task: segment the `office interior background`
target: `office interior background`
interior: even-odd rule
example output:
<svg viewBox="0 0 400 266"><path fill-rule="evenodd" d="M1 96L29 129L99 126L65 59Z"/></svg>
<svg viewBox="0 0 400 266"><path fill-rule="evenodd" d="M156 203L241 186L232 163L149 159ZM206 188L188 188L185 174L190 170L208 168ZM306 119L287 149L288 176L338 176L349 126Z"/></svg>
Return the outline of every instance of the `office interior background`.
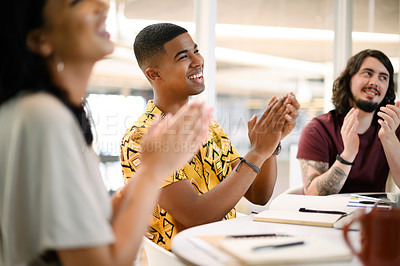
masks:
<svg viewBox="0 0 400 266"><path fill-rule="evenodd" d="M400 49L399 36L399 0L185 0L109 0L110 6L107 27L116 46L114 52L95 65L87 99L93 122L96 140L94 146L101 159L101 168L105 184L110 191L115 191L123 185L119 156L121 139L126 130L142 113L148 100L152 99L153 95L150 85L137 65L132 47L136 34L147 25L159 22L171 22L185 27L199 46L200 52L205 59L205 73L206 89L202 96L195 96L193 100L202 99L215 108L214 118L220 123L240 153L244 155L250 147L247 135L247 121L255 114L261 114L269 98L274 95L281 96L289 92L295 92L301 107L295 130L282 141L282 151L278 158L278 178L274 195L302 184L299 165L296 158L297 144L303 127L314 117L331 109L330 97L333 79L344 69L347 58L364 49L378 49L390 57L395 70L395 81L397 87ZM242 209L257 211L257 207L242 202Z"/></svg>

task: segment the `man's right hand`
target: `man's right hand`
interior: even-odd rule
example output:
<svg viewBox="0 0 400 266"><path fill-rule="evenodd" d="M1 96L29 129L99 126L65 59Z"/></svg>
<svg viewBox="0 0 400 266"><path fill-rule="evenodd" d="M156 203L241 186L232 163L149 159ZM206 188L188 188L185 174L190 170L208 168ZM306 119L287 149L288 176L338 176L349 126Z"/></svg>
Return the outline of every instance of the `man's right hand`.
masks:
<svg viewBox="0 0 400 266"><path fill-rule="evenodd" d="M359 112L358 109L352 108L345 117L343 123L341 130L341 134L344 146L344 149L341 155L343 159L349 162L353 162L358 152L359 148L359 137L357 133L358 121L357 117Z"/></svg>

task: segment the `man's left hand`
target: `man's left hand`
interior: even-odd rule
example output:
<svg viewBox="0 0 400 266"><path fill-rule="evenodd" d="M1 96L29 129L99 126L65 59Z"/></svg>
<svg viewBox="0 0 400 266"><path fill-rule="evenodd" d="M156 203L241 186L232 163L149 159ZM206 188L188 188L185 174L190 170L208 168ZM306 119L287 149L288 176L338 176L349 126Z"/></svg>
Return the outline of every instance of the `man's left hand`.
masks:
<svg viewBox="0 0 400 266"><path fill-rule="evenodd" d="M398 141L396 135L396 131L399 126L400 122L400 101L398 101L393 105L389 104L385 106L381 107L377 114L381 119L378 120L378 122L381 126L380 131L379 129L378 135L381 140L389 141L393 139Z"/></svg>

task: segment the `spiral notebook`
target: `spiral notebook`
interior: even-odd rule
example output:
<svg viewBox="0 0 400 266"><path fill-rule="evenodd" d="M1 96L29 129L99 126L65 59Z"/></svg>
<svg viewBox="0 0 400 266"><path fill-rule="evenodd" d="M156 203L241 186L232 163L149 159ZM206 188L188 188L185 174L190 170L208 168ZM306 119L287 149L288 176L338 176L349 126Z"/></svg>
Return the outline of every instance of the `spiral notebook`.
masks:
<svg viewBox="0 0 400 266"><path fill-rule="evenodd" d="M219 247L233 256L246 265L259 265L282 264L295 264L321 262L344 261L352 260L353 256L350 250L344 245L336 245L326 240L312 236L306 236L302 237L294 236L278 236L276 237L225 238L219 242Z"/></svg>

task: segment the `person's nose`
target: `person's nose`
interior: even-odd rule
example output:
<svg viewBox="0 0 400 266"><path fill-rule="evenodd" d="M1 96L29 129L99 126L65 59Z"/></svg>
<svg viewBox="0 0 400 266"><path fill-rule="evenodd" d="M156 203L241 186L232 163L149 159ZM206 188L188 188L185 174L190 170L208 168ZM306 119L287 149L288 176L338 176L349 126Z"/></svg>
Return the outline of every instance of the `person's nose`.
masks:
<svg viewBox="0 0 400 266"><path fill-rule="evenodd" d="M202 67L204 64L204 60L202 56L198 53L192 56L192 61L191 66L194 67Z"/></svg>
<svg viewBox="0 0 400 266"><path fill-rule="evenodd" d="M369 86L372 87L377 88L378 84L378 76L376 75L372 75L369 80Z"/></svg>

